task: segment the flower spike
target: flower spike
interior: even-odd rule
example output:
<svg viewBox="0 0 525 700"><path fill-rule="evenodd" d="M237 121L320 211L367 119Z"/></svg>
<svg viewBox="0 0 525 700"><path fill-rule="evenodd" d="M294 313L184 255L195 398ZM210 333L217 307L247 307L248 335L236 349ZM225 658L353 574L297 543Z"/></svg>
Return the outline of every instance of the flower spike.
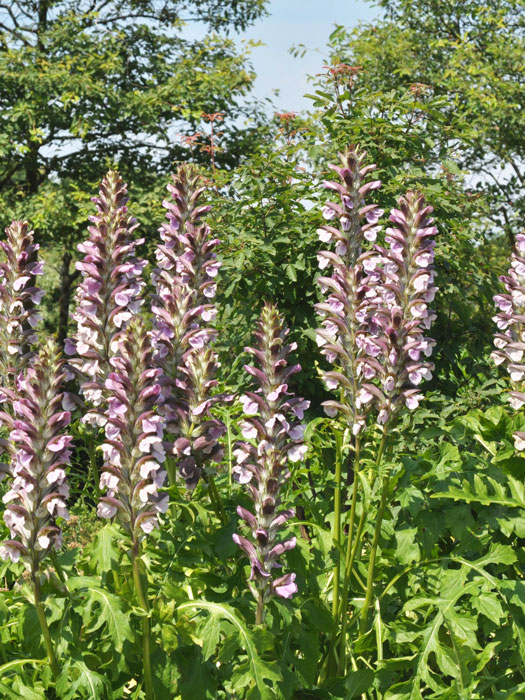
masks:
<svg viewBox="0 0 525 700"><path fill-rule="evenodd" d="M505 293L493 296L499 311L493 319L497 326L499 332L495 333L494 342L496 350L490 355L496 365L505 365L510 378L511 390L509 394L509 404L517 411L525 405L525 364L523 360L525 349L525 234L517 234L515 248L511 256L511 264L507 275L499 277L505 288ZM525 432L518 431L513 434L516 451L525 451Z"/></svg>
<svg viewBox="0 0 525 700"><path fill-rule="evenodd" d="M237 512L250 528L251 540L237 534L233 535L234 540L248 556L251 566L250 580L254 585L250 587L258 602L258 623L262 622L264 604L274 595L289 598L296 592L295 574L291 573L276 579L272 579L272 569L281 565L277 562L283 553L296 545L295 537L280 543L277 538L279 527L295 514L292 510L279 511L280 493L289 476L288 461L297 462L303 458L307 449L303 440L304 428L300 421L309 405L308 401L293 396L288 390L289 378L301 369L299 365L287 365L288 355L297 348L295 343L286 344L287 331L275 306L264 305L256 334L257 348L245 348L255 357L258 366L245 366L245 370L254 378L259 387L256 392L249 392L241 398L245 415L241 428L245 441L236 443L234 451L237 461L233 471L236 480L247 487L254 504L254 514L239 506Z"/></svg>
<svg viewBox="0 0 525 700"><path fill-rule="evenodd" d="M29 230L28 222L14 221L6 229L6 241L0 241L0 246L4 257L0 264L0 384L8 389L14 389L16 379L22 370L26 368L32 356L29 352L29 346L37 341L34 330L40 319L36 306L41 300L44 292L34 285L34 277L43 273L43 263L38 260L39 245L33 242L33 232ZM6 401L6 396L0 391L0 400Z"/></svg>
<svg viewBox="0 0 525 700"><path fill-rule="evenodd" d="M100 481L100 488L106 491L98 506L98 515L103 518L111 518L115 516L132 537L133 541L138 541L158 525L158 514L167 511L169 495L158 492L165 482L166 474L163 466L166 456L163 444L164 419L155 412L155 405L162 401L162 369L153 367L151 343L142 320L139 315L114 340L116 354L110 359L111 369L105 382L105 389L108 395L105 427L106 439L102 447L105 461Z"/></svg>
<svg viewBox="0 0 525 700"><path fill-rule="evenodd" d="M158 268L153 275L157 286L152 309L155 315L152 335L155 352L155 362L163 370L165 382L163 412L166 418L168 432L173 436L169 449L177 458L179 472L190 490L197 484L206 460L220 461L222 453L217 441L226 432L223 423L209 415L209 408L222 397L212 396L211 391L217 383L214 378L218 364L216 355L208 348L217 331L208 324L215 318L216 309L212 301L216 292L216 278L220 265L214 252L220 241L211 237L209 226L200 220L211 208L198 202L204 190L199 183L200 177L191 166L181 166L168 188L173 200L164 202L168 221L160 230L163 243L157 247Z"/></svg>
<svg viewBox="0 0 525 700"><path fill-rule="evenodd" d="M127 189L117 171L110 171L102 181L99 197L92 198L97 208L97 214L90 217L89 239L77 247L85 256L77 265L83 278L76 295L77 305L73 317L77 322L77 331L73 338L65 340L65 353L75 356L69 364L76 369L84 380L82 391L86 399L96 407L103 403L104 383L111 369L111 360L116 352L115 335L124 328L139 310L142 303L140 296L144 283L141 276L147 262L135 257L135 249L143 243L144 239L133 239L132 234L138 225L135 219L129 215ZM88 414L85 422L93 422L96 414Z"/></svg>
<svg viewBox="0 0 525 700"><path fill-rule="evenodd" d="M69 496L65 467L70 461L72 437L62 432L71 420L71 412L62 410L61 404L63 397L61 386L65 376L56 343L51 339L42 348L33 365L18 382L18 391L13 397L14 418L5 412L0 415L2 421L10 427L9 442L4 441L12 456L8 470L13 482L2 500L7 504L4 519L10 531L11 539L0 546L0 557L14 561L22 560L35 575L51 548L59 549L61 545L61 530L57 518L69 519L65 500Z"/></svg>
<svg viewBox="0 0 525 700"><path fill-rule="evenodd" d="M365 424L366 416L372 405L366 398L372 398L376 388L369 382L381 371L377 358L379 347L375 342L369 314L369 310L375 298L380 277L378 267L380 257L371 251L362 252L363 241L373 242L381 228L377 223L384 212L376 204L366 203L365 195L381 186L380 180L367 181L367 176L376 168L373 164L365 165L366 153L351 145L344 154L340 154L342 167L332 166L343 182L325 182L325 187L340 194L340 203L329 202L323 209L323 216L334 224L322 226L318 233L321 242L335 244L335 251L322 251L317 255L321 269L331 266L333 270L331 277L321 277L317 280L323 293L328 295L326 301L315 306L323 321L317 332L317 342L326 358L336 365L334 369L321 374L328 390L339 390L340 401L329 400L323 403L325 413L331 417L341 412L351 425L354 434L358 434Z"/></svg>
<svg viewBox="0 0 525 700"><path fill-rule="evenodd" d="M427 361L435 344L434 340L425 336L425 331L429 329L436 315L429 307L435 296L433 260L435 243L433 236L438 232L433 219L427 215L433 211L421 194L410 191L399 199L399 209L391 210L390 219L397 227L387 229L385 241L389 244L389 249L378 248L383 258L382 268L383 280L376 302L376 317L383 333L374 340L380 349L382 391L376 392L376 401L379 408L378 423L385 424L405 406L410 410L416 409L422 398L419 388L421 382L432 377L433 364Z"/></svg>

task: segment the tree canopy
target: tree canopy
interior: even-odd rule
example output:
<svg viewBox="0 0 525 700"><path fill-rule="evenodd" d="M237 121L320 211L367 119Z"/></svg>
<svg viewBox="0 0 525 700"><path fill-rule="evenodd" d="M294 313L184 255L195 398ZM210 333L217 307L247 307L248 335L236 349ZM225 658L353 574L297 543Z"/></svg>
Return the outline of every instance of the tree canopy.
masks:
<svg viewBox="0 0 525 700"><path fill-rule="evenodd" d="M257 116L252 119L253 126L243 130L236 121L243 110L242 99L250 90L254 76L248 65L246 48L240 52L226 34L229 29L243 29L264 12L264 0L135 2L50 0L18 0L0 3L0 197L5 225L13 218L29 218L37 228L37 238L54 240L62 252L59 295L63 320L60 335L65 335L70 289L69 277L72 245L84 225L90 193L107 168L117 163L126 178L132 172L137 194L147 200L159 174L166 176L175 162L190 157L189 145L208 115L227 115L221 126L225 146L217 155L218 161L230 167L250 147L249 142L257 128ZM208 28L201 39L186 39L184 23L203 22ZM199 140L203 150L215 147L202 127ZM209 158L198 148L191 152L192 157ZM56 300L58 289L50 297Z"/></svg>
<svg viewBox="0 0 525 700"><path fill-rule="evenodd" d="M520 228L525 210L523 187L525 180L525 147L523 105L525 98L523 75L525 17L521 0L421 0L380 0L379 4L385 9L385 18L349 33L342 29L333 35L333 49L339 60L359 66L359 86L378 96L379 102L394 95L402 98L411 92L419 98L428 128L441 135L441 141L448 146L456 163L469 174L470 189L486 195L489 206L486 215L493 233L503 230L511 244ZM433 116L426 107L437 107Z"/></svg>

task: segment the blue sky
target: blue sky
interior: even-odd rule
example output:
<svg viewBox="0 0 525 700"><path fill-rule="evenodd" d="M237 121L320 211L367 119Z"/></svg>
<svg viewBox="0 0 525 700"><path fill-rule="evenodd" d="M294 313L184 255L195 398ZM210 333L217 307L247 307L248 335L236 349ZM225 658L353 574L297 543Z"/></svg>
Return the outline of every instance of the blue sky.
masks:
<svg viewBox="0 0 525 700"><path fill-rule="evenodd" d="M378 9L363 0L272 0L268 5L269 16L260 20L241 37L246 39L261 40L266 46L253 48L252 61L257 77L254 87L254 93L257 98L272 97L274 89L278 89L280 94L274 100L279 111L297 111L311 107L311 101L302 96L309 91L307 75L318 73L327 61L326 44L335 24L341 24L348 27L356 26L360 21L370 21L379 16ZM293 58L288 52L289 47L302 43L309 49L303 58Z"/></svg>

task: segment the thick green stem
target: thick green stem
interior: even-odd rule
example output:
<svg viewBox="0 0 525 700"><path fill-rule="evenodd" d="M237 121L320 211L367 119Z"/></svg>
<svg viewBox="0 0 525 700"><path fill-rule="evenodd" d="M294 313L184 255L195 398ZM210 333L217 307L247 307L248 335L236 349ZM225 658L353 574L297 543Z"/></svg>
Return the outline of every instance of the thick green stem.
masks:
<svg viewBox="0 0 525 700"><path fill-rule="evenodd" d="M377 597L375 601L376 615L375 625L376 631L376 638L377 658L378 662L383 660L383 644L382 621L381 616L380 601Z"/></svg>
<svg viewBox="0 0 525 700"><path fill-rule="evenodd" d="M354 463L354 479L351 510L349 536L347 542L347 546L345 564L345 571L343 585L343 592L340 611L339 615L341 619L341 644L339 656L339 662L338 673L342 675L345 671L346 661L346 633L348 620L347 613L348 598L353 567L359 547L366 517L366 510L363 502L362 509L355 537L353 537L353 531L355 519L355 511L357 502L360 447L360 440L356 440L356 457ZM387 442L387 434L386 429L384 427L380 444L376 458L376 464L378 468L381 462Z"/></svg>
<svg viewBox="0 0 525 700"><path fill-rule="evenodd" d="M336 620L339 607L340 569L339 553L341 540L341 501L342 479L342 444L343 442L341 432L335 429L336 450L335 457L335 475L334 508L333 539L337 549L337 561L333 571L333 592L332 611L334 620Z"/></svg>
<svg viewBox="0 0 525 700"><path fill-rule="evenodd" d="M257 602L256 618L255 625L262 625L264 618L264 595L263 591L259 591Z"/></svg>
<svg viewBox="0 0 525 700"><path fill-rule="evenodd" d="M364 634L366 630L369 609L372 601L375 566L378 545L380 537L382 522L387 501L390 482L390 475L382 478L381 495L381 499L377 514L369 562L366 588L365 599L361 612L360 621L360 635Z"/></svg>
<svg viewBox="0 0 525 700"><path fill-rule="evenodd" d="M346 646L345 642L347 618L347 611L350 576L353 563L352 553L354 541L354 530L356 509L358 490L358 480L360 453L360 438L356 437L355 452L353 464L354 478L353 484L349 528L347 542L341 606L336 610L335 617L337 622L341 617L341 644L338 665L338 673L344 672L344 668L346 663L345 656L345 652ZM357 533L360 535L359 528Z"/></svg>
<svg viewBox="0 0 525 700"><path fill-rule="evenodd" d="M375 527L368 568L365 596L365 601L361 611L360 624L360 634L364 634L366 628L368 615L373 593L373 586L378 543L380 536L383 517L388 495L388 491L390 482L390 475L382 478L381 497L376 519ZM382 438L376 459L377 470L379 471L387 443L387 429L389 426L391 432L393 425L384 424Z"/></svg>
<svg viewBox="0 0 525 700"><path fill-rule="evenodd" d="M228 412L225 419L226 431L226 439L227 443L226 447L227 451L228 469L228 495L231 496L232 489L233 485L233 452L232 454L233 447L232 443L231 422L231 416Z"/></svg>
<svg viewBox="0 0 525 700"><path fill-rule="evenodd" d="M171 458L167 458L165 464L168 477L168 482L171 488L177 486L176 474L177 464L175 459Z"/></svg>
<svg viewBox="0 0 525 700"><path fill-rule="evenodd" d="M348 592L348 583L350 574L349 569L352 549L354 542L354 531L356 510L358 490L358 481L360 454L360 439L356 437L355 454L353 464L354 477L350 514L349 526L346 551L345 564L345 573L343 583L343 596L342 605L340 611L346 607L347 596Z"/></svg>
<svg viewBox="0 0 525 700"><path fill-rule="evenodd" d="M49 629L47 623L43 606L41 599L40 585L38 577L38 571L32 571L32 580L34 592L35 605L41 628L47 653L49 660L53 676L55 680L58 678L59 673L59 669Z"/></svg>
<svg viewBox="0 0 525 700"><path fill-rule="evenodd" d="M363 507L359 521L357 529L354 543L352 549L351 555L347 569L348 571L348 591L349 589L352 571L356 577L356 572L353 572L354 564L358 551L360 550L361 538L366 518L367 512L363 504Z"/></svg>
<svg viewBox="0 0 525 700"><path fill-rule="evenodd" d="M227 525L228 519L221 498L216 486L213 476L209 475L209 476L204 475L204 479L208 485L209 495L211 504L215 511L217 516L221 520L222 525Z"/></svg>
<svg viewBox="0 0 525 700"><path fill-rule="evenodd" d="M148 601L144 593L141 580L139 566L139 550L140 546L138 542L134 539L131 554L134 585L139 603L144 613L143 620L143 636L142 634L143 648L144 678L146 700L154 700L151 663L151 633Z"/></svg>

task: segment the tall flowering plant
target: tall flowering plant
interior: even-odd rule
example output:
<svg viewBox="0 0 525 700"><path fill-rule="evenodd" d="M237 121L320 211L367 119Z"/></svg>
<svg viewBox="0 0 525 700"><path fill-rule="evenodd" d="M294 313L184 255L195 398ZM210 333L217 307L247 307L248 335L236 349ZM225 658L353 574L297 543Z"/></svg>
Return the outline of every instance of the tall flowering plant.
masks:
<svg viewBox="0 0 525 700"><path fill-rule="evenodd" d="M380 387L369 393L378 410L377 423L383 426L382 438L376 462L381 463L388 437L388 428L392 427L402 409L415 410L422 398L419 387L422 381L432 377L433 364L427 360L436 342L425 335L437 315L429 308L436 292L433 267L435 242L433 238L437 231L433 218L428 216L433 210L419 193L410 191L399 198L398 208L391 211L390 220L395 226L387 229L385 238L388 248L375 246L381 257L381 282L371 310L373 321L379 327L373 342L378 349ZM390 474L385 474L381 481L381 494L370 552L364 603L361 609L360 632L365 633L372 598L376 557L385 509L389 498Z"/></svg>
<svg viewBox="0 0 525 700"><path fill-rule="evenodd" d="M16 377L27 365L30 358L29 346L36 342L35 328L40 319L36 308L44 293L35 284L35 277L43 273L43 263L38 260L39 245L33 242L33 232L29 230L28 222L14 220L6 229L6 240L0 241L3 258L0 262L0 386L14 390ZM0 402L8 397L0 391Z"/></svg>
<svg viewBox="0 0 525 700"><path fill-rule="evenodd" d="M62 544L60 522L69 518L66 502L69 492L65 468L70 459L71 436L63 433L71 418L70 412L62 409L63 394L60 389L65 376L59 351L54 341L49 340L41 349L33 364L17 382L17 391L5 390L12 402L14 417L6 412L0 413L0 419L10 428L9 441L3 441L12 454L9 472L12 480L3 500L6 505L4 520L10 531L11 539L0 545L0 556L11 561L23 561L29 571L34 590L35 602L53 673L59 672L41 601L40 588L40 573L42 565L53 549L58 550Z"/></svg>
<svg viewBox="0 0 525 700"><path fill-rule="evenodd" d="M379 221L384 212L376 204L366 204L365 195L381 186L380 180L367 181L375 166L365 164L366 153L352 146L341 156L342 167L333 166L341 181L325 183L326 187L338 193L341 201L327 203L323 210L324 217L330 222L318 230L320 241L334 244L334 251L324 250L318 254L320 268L332 267L331 277L320 277L318 281L327 299L316 306L323 319L323 327L316 332L321 351L336 368L322 373L326 388L339 391L339 400L324 401L324 409L329 416L342 415L354 436L353 459L349 461L353 479L342 590L340 597L340 565L334 567L333 616L341 621L341 643L337 663L339 673L345 670L345 640L349 586L354 563L359 550L367 512L362 506L360 520L356 525L362 433L369 413L377 411L377 422L384 428L376 462L381 463L388 435L387 427L391 425L403 407L415 409L422 397L418 387L424 379L430 379L433 366L427 359L435 343L425 335L435 317L429 306L435 295L433 264L436 227L428 215L432 210L418 193L409 192L399 200L399 208L391 211L390 220L395 226L387 229L385 239L388 247L373 245L381 228ZM361 610L361 632L365 632L372 593L376 554L390 481L388 474L381 482L381 496L370 553L364 603ZM341 473L344 442L336 431L337 437L334 512L334 540L341 542ZM372 244L368 250L362 250L365 240Z"/></svg>
<svg viewBox="0 0 525 700"><path fill-rule="evenodd" d="M262 624L265 604L275 595L290 599L297 590L294 572L275 578L271 575L282 554L296 546L295 537L283 542L278 539L279 529L294 513L292 509L279 510L282 488L290 476L288 461L296 462L303 458L307 449L303 439L304 427L300 421L309 405L309 401L293 396L288 390L289 378L300 370L300 365L288 365L288 356L296 347L296 343L286 343L287 330L275 306L266 304L263 308L256 337L257 348L245 348L255 357L258 366L245 366L245 370L255 379L258 389L241 397L245 416L240 428L246 440L236 443L234 451L237 461L233 471L236 481L246 485L254 506L253 512L239 506L236 511L249 527L250 538L234 533L233 538L249 558L251 568L249 587L257 602L256 624Z"/></svg>
<svg viewBox="0 0 525 700"><path fill-rule="evenodd" d="M507 275L500 276L500 281L504 284L505 292L493 296L499 311L494 318L499 332L495 333L494 342L496 349L491 355L495 365L505 365L510 379L511 389L509 393L509 404L516 410L521 409L525 403L525 364L522 360L525 350L525 234L518 234L516 238L515 247L511 255L511 264ZM525 450L525 432L517 431L513 433L515 449L520 452Z"/></svg>
<svg viewBox="0 0 525 700"><path fill-rule="evenodd" d="M220 265L215 251L220 241L212 237L209 226L201 220L211 207L198 203L205 187L200 186L200 176L190 166L181 166L168 188L172 199L164 202L168 221L160 230L162 242L157 249L158 268L154 274L156 290L152 307L154 315L153 343L155 348L155 362L163 371L166 385L165 398L162 410L166 418L168 432L172 437L169 450L175 456L179 472L190 490L196 486L207 460L220 460L223 453L217 441L224 434L225 428L221 421L213 418L208 410L219 397L212 397L212 389L217 383L214 377L218 364L216 356L207 346L217 333L209 324L215 318L216 308L212 302L216 292L216 278ZM175 477L172 473L169 478L173 482Z"/></svg>
<svg viewBox="0 0 525 700"><path fill-rule="evenodd" d="M131 538L131 558L135 588L139 602L144 612L143 633L144 672L147 700L153 699L153 687L150 646L149 603L141 581L140 568L141 542L158 524L158 515L167 511L169 495L159 492L167 476L163 466L166 457L163 443L164 419L156 412L156 405L162 402L162 370L153 366L151 342L142 319L139 315L113 339L115 353L110 360L111 369L105 381L107 396L107 409L104 416L106 438L102 447L104 463L99 486L106 493L101 497L97 512L101 518L116 518Z"/></svg>
<svg viewBox="0 0 525 700"><path fill-rule="evenodd" d="M87 402L97 407L103 404L105 380L111 370L110 360L116 353L115 335L127 325L132 317L138 312L142 303L140 296L144 283L141 276L147 261L135 257L136 248L143 243L144 239L133 239L132 235L138 225L136 219L129 215L127 188L117 171L109 171L103 180L98 197L93 198L97 211L90 219L93 225L89 227L89 239L77 247L85 256L77 265L83 277L76 294L76 306L73 317L77 324L77 330L73 337L65 341L65 352L72 357L69 364L76 369L83 381L82 392ZM100 425L100 414L95 412L86 414L83 421Z"/></svg>
<svg viewBox="0 0 525 700"><path fill-rule="evenodd" d="M332 268L331 277L321 276L317 281L326 300L315 306L323 320L321 328L317 330L317 341L322 353L336 367L321 374L328 390L338 391L338 399L323 402L325 413L332 417L340 414L348 425L342 436L335 428L336 448L333 537L336 544L340 544L342 535L341 512L343 484L342 471L345 436L348 431L354 436L353 459L348 459L348 469L353 471L353 485L346 553L342 601L340 603L340 564L336 563L333 573L332 613L336 619L346 607L349 573L353 564L352 553L354 525L356 509L361 435L373 403L369 400L379 391L372 381L382 370L377 358L380 348L375 341L376 328L370 309L376 298L380 275L378 268L380 257L371 248L381 229L379 222L384 212L379 206L366 200L367 196L381 187L381 181L369 178L376 168L375 164L366 164L366 152L352 145L340 156L341 166L331 166L338 176L340 181L325 181L325 187L339 195L339 202L330 201L323 207L323 215L327 223L318 230L320 242L332 245L333 250L321 250L317 256L320 269Z"/></svg>

